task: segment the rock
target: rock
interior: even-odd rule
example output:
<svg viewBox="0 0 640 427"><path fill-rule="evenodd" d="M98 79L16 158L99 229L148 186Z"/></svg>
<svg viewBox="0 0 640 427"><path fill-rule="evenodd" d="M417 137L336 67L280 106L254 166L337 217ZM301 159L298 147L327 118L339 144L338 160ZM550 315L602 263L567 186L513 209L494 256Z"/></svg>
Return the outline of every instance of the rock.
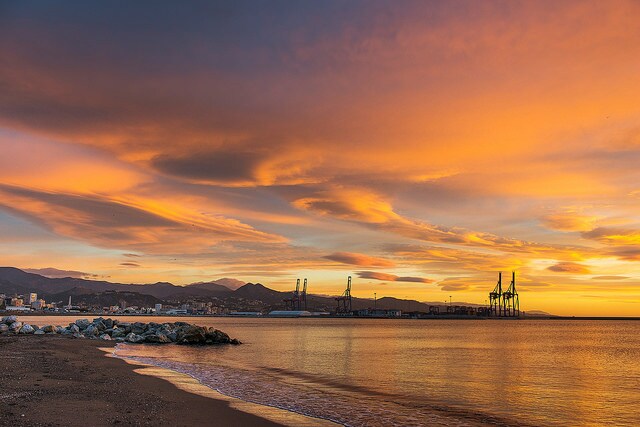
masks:
<svg viewBox="0 0 640 427"><path fill-rule="evenodd" d="M148 327L149 326L141 322L136 322L132 325L131 330L131 332L135 334L141 334L145 332L147 329Z"/></svg>
<svg viewBox="0 0 640 427"><path fill-rule="evenodd" d="M2 318L1 322L7 325L11 325L13 323L17 322L17 317L14 315L10 315Z"/></svg>
<svg viewBox="0 0 640 427"><path fill-rule="evenodd" d="M206 334L206 339L207 343L214 344L219 344L230 343L230 337L225 333L216 329L210 328Z"/></svg>
<svg viewBox="0 0 640 427"><path fill-rule="evenodd" d="M174 322L174 327L179 328L184 327L191 326L190 324L185 322L180 321L178 322Z"/></svg>
<svg viewBox="0 0 640 427"><path fill-rule="evenodd" d="M18 333L18 332L23 325L22 322L16 321L9 325L9 331L13 333Z"/></svg>
<svg viewBox="0 0 640 427"><path fill-rule="evenodd" d="M36 331L35 330L31 325L27 324L23 324L19 331L19 334L32 334Z"/></svg>
<svg viewBox="0 0 640 427"><path fill-rule="evenodd" d="M67 327L48 325L39 327L18 321L16 316L4 316L0 322L0 333L29 334L39 335L48 334L60 334L80 339L86 338L120 342L161 344L174 342L180 344L207 344L211 345L218 344L241 344L237 339L231 339L228 334L216 329L194 325L185 322L161 323L151 322L147 323L141 322L130 323L99 317L90 322L86 319L78 319Z"/></svg>
<svg viewBox="0 0 640 427"><path fill-rule="evenodd" d="M206 341L206 330L202 327L197 326L193 325L189 325L178 330L176 342L180 344L204 344Z"/></svg>
<svg viewBox="0 0 640 427"><path fill-rule="evenodd" d="M94 324L90 324L83 332L84 335L89 337L96 336L99 334L99 329Z"/></svg>
<svg viewBox="0 0 640 427"><path fill-rule="evenodd" d="M45 325L47 326L44 326L40 329L42 330L46 333L52 334L53 332L54 334L56 333L56 329L54 326L50 325Z"/></svg>
<svg viewBox="0 0 640 427"><path fill-rule="evenodd" d="M122 328L127 333L132 332L131 329L132 326L131 323L127 322L121 322L123 323L118 323L118 328Z"/></svg>
<svg viewBox="0 0 640 427"><path fill-rule="evenodd" d="M107 328L103 321L100 321L98 322L91 323L100 331L103 331L107 329Z"/></svg>
<svg viewBox="0 0 640 427"><path fill-rule="evenodd" d="M122 328L118 327L118 328L113 329L111 335L114 338L121 337L125 337L127 334L124 328Z"/></svg>
<svg viewBox="0 0 640 427"><path fill-rule="evenodd" d="M126 341L132 343L140 343L144 341L146 339L145 338L132 332L125 337L125 339Z"/></svg>
<svg viewBox="0 0 640 427"><path fill-rule="evenodd" d="M87 328L91 323L88 319L79 319L75 321L75 323L81 331Z"/></svg>
<svg viewBox="0 0 640 427"><path fill-rule="evenodd" d="M234 338L235 339L231 339L229 343L233 345L239 345L242 343L239 340Z"/></svg>
<svg viewBox="0 0 640 427"><path fill-rule="evenodd" d="M144 342L149 343L159 343L157 344L164 343L170 343L171 341L166 335L162 334L155 334L153 335L149 335L145 337L144 338Z"/></svg>

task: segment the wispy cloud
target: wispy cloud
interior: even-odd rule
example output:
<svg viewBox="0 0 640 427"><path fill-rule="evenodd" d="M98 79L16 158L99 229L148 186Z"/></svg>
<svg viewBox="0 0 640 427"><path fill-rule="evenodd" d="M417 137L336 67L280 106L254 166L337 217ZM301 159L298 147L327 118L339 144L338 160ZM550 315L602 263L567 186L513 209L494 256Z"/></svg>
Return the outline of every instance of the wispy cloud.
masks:
<svg viewBox="0 0 640 427"><path fill-rule="evenodd" d="M383 281L400 282L425 283L433 283L434 281L430 279L418 277L404 277L386 273L370 271L357 271L358 277L366 279L371 279Z"/></svg>
<svg viewBox="0 0 640 427"><path fill-rule="evenodd" d="M562 262L551 266L546 269L554 272L564 273L583 274L590 274L590 269L586 266L581 264L569 262Z"/></svg>
<svg viewBox="0 0 640 427"><path fill-rule="evenodd" d="M391 267L396 266L394 262L381 258L374 257L357 253L338 252L325 256L324 258L341 263L366 267Z"/></svg>

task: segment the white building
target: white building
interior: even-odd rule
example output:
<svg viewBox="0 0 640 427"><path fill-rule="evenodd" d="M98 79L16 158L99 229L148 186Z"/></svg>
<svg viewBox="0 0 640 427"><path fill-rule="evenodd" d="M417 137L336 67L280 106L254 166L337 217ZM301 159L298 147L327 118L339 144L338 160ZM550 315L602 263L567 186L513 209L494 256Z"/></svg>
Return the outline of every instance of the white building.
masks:
<svg viewBox="0 0 640 427"><path fill-rule="evenodd" d="M37 293L31 293L28 295L27 304L28 305L29 305L37 301L38 300L38 296Z"/></svg>

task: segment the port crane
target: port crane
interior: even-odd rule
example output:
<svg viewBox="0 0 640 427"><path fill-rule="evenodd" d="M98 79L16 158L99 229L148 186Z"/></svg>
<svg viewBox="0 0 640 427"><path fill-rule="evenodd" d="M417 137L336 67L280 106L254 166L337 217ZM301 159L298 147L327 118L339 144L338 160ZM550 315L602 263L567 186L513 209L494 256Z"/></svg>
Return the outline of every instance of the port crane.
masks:
<svg viewBox="0 0 640 427"><path fill-rule="evenodd" d="M503 315L507 317L519 317L520 313L519 304L519 297L518 293L516 289L516 277L515 272L512 272L512 279L510 284L507 290L503 294Z"/></svg>
<svg viewBox="0 0 640 427"><path fill-rule="evenodd" d="M516 276L515 271L512 274L512 279L508 288L503 293L502 286L502 274L500 271L498 281L493 291L489 293L489 299L490 303L489 310L489 315L495 317L520 317L519 296L516 287Z"/></svg>
<svg viewBox="0 0 640 427"><path fill-rule="evenodd" d="M307 310L307 278L305 278L304 281L303 286L303 290L299 301L298 308L300 310ZM303 306L304 308L301 307Z"/></svg>
<svg viewBox="0 0 640 427"><path fill-rule="evenodd" d="M502 272L499 273L498 281L493 291L489 293L489 297L490 305L489 312L490 316L498 317L502 317L503 313L503 308L502 304L503 300L502 287Z"/></svg>
<svg viewBox="0 0 640 427"><path fill-rule="evenodd" d="M286 298L282 301L285 303L285 310L292 310L290 311L296 310L298 305L299 305L300 291L300 279L298 278L296 282L296 286L294 291L293 292L292 297L288 298Z"/></svg>
<svg viewBox="0 0 640 427"><path fill-rule="evenodd" d="M348 280L346 289L343 294L339 297L335 298L338 304L337 305L336 314L349 315L353 314L352 313L351 285L352 281L351 276L348 276Z"/></svg>
<svg viewBox="0 0 640 427"><path fill-rule="evenodd" d="M285 310L294 311L307 310L307 280L305 277L303 284L302 293L300 290L300 279L296 279L296 285L295 289L292 293L292 297L283 299L285 306Z"/></svg>

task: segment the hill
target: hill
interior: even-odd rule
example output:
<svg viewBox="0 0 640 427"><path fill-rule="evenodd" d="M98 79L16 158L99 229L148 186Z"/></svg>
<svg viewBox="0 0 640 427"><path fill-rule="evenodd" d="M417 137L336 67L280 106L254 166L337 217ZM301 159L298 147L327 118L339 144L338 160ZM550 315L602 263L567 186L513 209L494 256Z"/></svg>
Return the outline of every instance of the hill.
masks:
<svg viewBox="0 0 640 427"><path fill-rule="evenodd" d="M159 299L175 298L191 296L218 296L231 293L231 289L213 282L197 284L190 286L180 286L165 282L159 282L151 284L126 284L69 277L63 278L50 278L32 273L28 273L13 267L0 267L0 293L4 293L9 295L36 292L45 297L49 297L76 288L82 288L97 292L111 291L132 292L149 295Z"/></svg>
<svg viewBox="0 0 640 427"><path fill-rule="evenodd" d="M217 299L230 302L229 307L249 307L266 311L272 309L283 309L283 299L291 297L292 293L273 290L261 284L246 283L233 279L219 279L233 287L243 284L233 290L216 281L195 283L187 286L178 286L168 282L159 282L151 284L126 284L77 278L49 278L33 273L28 273L14 267L0 267L0 292L10 295L36 292L48 301L61 301L66 302L70 294L74 301L108 305L120 305L123 300L129 305L143 305L148 306L169 301L173 303L195 299L209 301ZM399 309L406 312L415 311L428 312L430 305L445 305L441 303L420 302L389 297L377 299L375 305L380 309ZM314 311L333 310L336 306L335 297L309 294L307 298L307 309ZM354 310L374 307L373 299L353 297L351 306ZM461 306L474 304L456 303Z"/></svg>

